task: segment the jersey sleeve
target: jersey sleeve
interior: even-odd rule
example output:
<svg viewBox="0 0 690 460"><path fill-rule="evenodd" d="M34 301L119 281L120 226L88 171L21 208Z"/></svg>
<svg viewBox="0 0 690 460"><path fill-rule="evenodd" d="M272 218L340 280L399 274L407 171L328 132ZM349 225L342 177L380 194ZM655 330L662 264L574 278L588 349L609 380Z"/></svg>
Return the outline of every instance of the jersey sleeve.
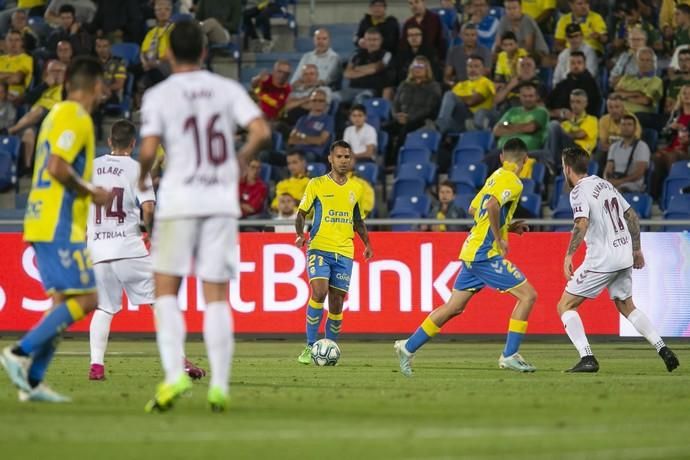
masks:
<svg viewBox="0 0 690 460"><path fill-rule="evenodd" d="M590 209L584 191L579 187L575 187L570 193L570 202L573 212L573 219L584 218L582 217L589 219Z"/></svg>
<svg viewBox="0 0 690 460"><path fill-rule="evenodd" d="M69 106L61 106L56 109L59 112L53 114L53 125L48 135L48 140L50 147L50 153L59 157L71 164L84 147L86 142L86 134L84 117L74 113Z"/></svg>
<svg viewBox="0 0 690 460"><path fill-rule="evenodd" d="M163 136L163 128L162 111L166 104L162 105L156 102L156 93L155 89L146 92L143 97L141 112L142 120L142 124L140 134L142 138L153 136Z"/></svg>
<svg viewBox="0 0 690 460"><path fill-rule="evenodd" d="M135 186L135 191L137 200L139 204L141 204L150 201L155 201L155 194L153 190L153 186L152 179L149 173L146 178L145 183L147 187L147 191L141 191L136 183Z"/></svg>
<svg viewBox="0 0 690 460"><path fill-rule="evenodd" d="M305 191L301 201L300 202L298 209L306 213L309 213L313 205L316 198L315 186L314 185L314 180L310 180L308 183Z"/></svg>
<svg viewBox="0 0 690 460"><path fill-rule="evenodd" d="M232 81L233 86L231 112L231 119L236 121L237 124L242 127L247 127L248 124L255 119L262 117L262 112L250 97L246 91L237 84Z"/></svg>

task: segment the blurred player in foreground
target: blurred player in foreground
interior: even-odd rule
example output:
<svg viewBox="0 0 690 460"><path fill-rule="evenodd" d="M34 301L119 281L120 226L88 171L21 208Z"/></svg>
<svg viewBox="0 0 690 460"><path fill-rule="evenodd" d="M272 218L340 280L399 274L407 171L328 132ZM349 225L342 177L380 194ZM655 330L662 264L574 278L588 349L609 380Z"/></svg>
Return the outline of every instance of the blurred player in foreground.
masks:
<svg viewBox="0 0 690 460"><path fill-rule="evenodd" d="M192 386L189 376L185 374L182 360L186 331L185 321L178 304L177 296L183 279L193 273L201 281L205 306L203 333L210 365L211 376L207 399L212 411L222 411L228 407L230 370L234 345L230 307L228 301L228 284L237 272L237 220L241 214L238 194L240 171L270 138L270 130L260 111L240 84L200 68L204 50L204 36L198 24L186 21L177 23L170 35L169 59L173 72L171 76L145 93L142 106L142 117L139 189L149 189L148 176L154 162L158 147L162 142L166 151L166 169L160 183L155 219L156 225L152 241L152 252L156 297L155 303L157 340L165 375L152 400L147 403L146 412L170 409L175 401ZM237 125L248 130L246 143L236 154L233 140Z"/></svg>
<svg viewBox="0 0 690 460"><path fill-rule="evenodd" d="M562 152L563 172L571 188L570 201L573 210L574 224L570 243L564 261L564 273L568 282L557 308L568 336L580 354L580 361L567 372L598 372L599 365L591 349L577 308L588 298L596 298L606 287L617 309L656 350L670 372L679 366L678 358L665 344L646 315L635 307L632 297L632 269L643 269L645 262L641 248L639 220L637 214L621 194L606 180L587 174L589 155L580 147L569 147ZM573 272L572 257L584 240L586 244L586 254L583 263Z"/></svg>
<svg viewBox="0 0 690 460"><path fill-rule="evenodd" d="M504 145L501 155L502 166L491 175L470 205L469 213L474 216L475 223L463 245L460 255L461 267L450 298L446 303L432 312L408 339L395 341L394 347L399 358L401 373L408 377L412 376L411 363L417 350L439 333L444 324L454 317L461 314L472 297L486 285L503 292L508 292L518 300L510 318L506 345L498 361L499 367L524 372L534 372L536 368L524 360L518 351L523 337L527 329L527 320L537 297L536 291L517 267L503 257L508 253L508 232L522 233L529 228L521 221L511 222L523 189L522 183L517 174L522 168L527 158L527 147L521 139L511 139Z"/></svg>
<svg viewBox="0 0 690 460"><path fill-rule="evenodd" d="M123 288L133 305L153 304L155 300L151 260L139 227L141 214L147 233L151 234L155 201L153 189L142 191L137 187L140 171L139 163L130 157L136 142L136 126L127 120L119 120L113 124L108 141L112 152L95 159L93 183L112 191L113 199L106 207L91 204L88 229L88 247L93 261L99 295L99 304L92 317L90 325L90 340L91 360L89 380L105 380L104 360L112 319L122 308ZM205 371L184 359L186 373L195 380L205 376ZM152 186L150 176L146 183Z"/></svg>
<svg viewBox="0 0 690 460"><path fill-rule="evenodd" d="M341 330L343 317L343 303L349 288L354 252L353 234L357 232L365 246L364 257L367 261L372 257L373 253L360 208L362 189L361 185L348 178L353 162L351 147L347 142L340 140L331 144L328 158L332 170L326 175L314 178L309 181L298 210L296 221L296 246L302 248L306 241L304 230L306 216L313 208L314 212L314 223L311 230L307 256L307 268L311 289L311 296L308 303L306 315L306 325L307 345L298 357L298 363L307 364L311 363L311 345L316 342L319 328L322 320L325 300L327 295L329 300L325 332L326 338L336 341Z"/></svg>
<svg viewBox="0 0 690 460"><path fill-rule="evenodd" d="M105 205L111 201L110 192L91 183L95 148L93 123L90 113L101 102L103 67L92 57L77 57L69 66L66 79L67 100L54 106L43 122L37 143L36 164L24 222L24 240L31 243L35 252L36 262L44 287L53 300L53 307L18 343L3 350L0 360L12 382L19 388L19 400L24 401L69 402L69 398L52 390L43 382L46 371L53 357L62 332L73 323L81 319L96 308L98 302L94 272L86 244L86 226L90 203Z"/></svg>

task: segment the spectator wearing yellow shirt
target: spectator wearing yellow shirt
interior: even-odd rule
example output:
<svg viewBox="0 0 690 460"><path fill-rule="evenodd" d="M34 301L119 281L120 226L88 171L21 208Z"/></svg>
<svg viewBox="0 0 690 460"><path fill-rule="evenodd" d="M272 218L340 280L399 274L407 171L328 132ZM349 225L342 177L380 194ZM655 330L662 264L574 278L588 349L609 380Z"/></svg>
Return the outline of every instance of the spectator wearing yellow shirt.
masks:
<svg viewBox="0 0 690 460"><path fill-rule="evenodd" d="M638 75L624 75L615 86L615 92L622 95L626 111L636 115L643 128L662 130L664 122L663 117L659 116L658 110L663 94L663 81L656 75L655 54L651 48L645 47L638 50L637 59L639 71Z"/></svg>
<svg viewBox="0 0 690 460"><path fill-rule="evenodd" d="M439 131L443 134L450 132L461 132L466 130L471 123L473 129L485 129L492 124L494 100L496 92L494 83L485 76L485 63L480 56L473 55L468 58L467 66L468 80L458 82L452 89L444 94L436 123Z"/></svg>
<svg viewBox="0 0 690 460"><path fill-rule="evenodd" d="M44 118L53 106L62 100L63 84L66 70L66 66L61 61L53 60L46 66L42 82L26 94L25 102L32 104L31 109L14 125L8 128L8 134L21 136L23 155L23 161L22 166L24 171L30 172L38 129Z"/></svg>
<svg viewBox="0 0 690 460"><path fill-rule="evenodd" d="M23 52L23 43L21 33L10 29L5 38L5 43L7 54L0 57L0 81L9 83L9 97L10 101L14 102L23 95L31 82L33 71L33 61L31 57Z"/></svg>
<svg viewBox="0 0 690 460"><path fill-rule="evenodd" d="M620 122L623 116L632 114L626 111L623 103L623 99L621 95L616 93L611 93L607 100L607 113L600 118L599 123L598 135L599 139L599 149L606 153L611 145L622 138L620 126ZM639 122L636 122L636 129L635 134L636 138L641 138L641 128Z"/></svg>
<svg viewBox="0 0 690 460"><path fill-rule="evenodd" d="M588 97L586 92L581 89L574 89L570 95L570 117L559 122L554 120L549 123L548 129L547 148L551 152L555 166L561 165L561 151L565 148L577 144L591 155L596 146L598 130L598 122L596 117L591 115L587 114L586 109L588 102Z"/></svg>
<svg viewBox="0 0 690 460"><path fill-rule="evenodd" d="M169 47L169 40L170 34L174 25L171 21L172 11L172 4L171 0L155 0L154 7L154 12L156 20L156 26L149 30L144 39L141 45L141 51L140 58L144 74L140 80L138 86L138 93L142 94L147 89L163 80L170 74L171 70L167 61L167 51Z"/></svg>
<svg viewBox="0 0 690 460"><path fill-rule="evenodd" d="M608 42L607 27L605 20L597 13L590 10L589 0L569 0L569 4L571 12L560 17L556 26L555 39L555 45L556 51L562 51L566 46L566 28L568 24L575 23L579 24L585 38L585 42L596 51L600 56L604 51L604 45Z"/></svg>
<svg viewBox="0 0 690 460"><path fill-rule="evenodd" d="M503 85L511 80L518 72L517 66L520 59L528 54L526 50L518 46L516 35L512 31L507 31L501 36L500 45L502 51L498 53L494 79L498 91Z"/></svg>
<svg viewBox="0 0 690 460"><path fill-rule="evenodd" d="M309 180L306 169L306 161L301 151L294 150L289 152L286 157L287 163L287 168L291 176L276 183L275 198L271 204L271 208L275 210L278 206L279 197L284 194L288 194L294 198L296 202L301 200Z"/></svg>

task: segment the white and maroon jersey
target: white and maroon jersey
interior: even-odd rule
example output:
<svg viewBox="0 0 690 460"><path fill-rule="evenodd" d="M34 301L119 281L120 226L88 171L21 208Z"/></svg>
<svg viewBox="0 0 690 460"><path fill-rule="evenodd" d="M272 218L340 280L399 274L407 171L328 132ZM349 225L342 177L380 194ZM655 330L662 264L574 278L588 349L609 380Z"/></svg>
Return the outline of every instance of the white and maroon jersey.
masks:
<svg viewBox="0 0 690 460"><path fill-rule="evenodd" d="M587 270L595 272L614 272L631 267L633 263L632 248L632 238L630 234L623 214L630 208L629 204L615 188L607 181L597 176L587 176L579 181L570 193L570 201L575 219L582 217L589 219L588 229L585 236L586 254L583 264Z"/></svg>
<svg viewBox="0 0 690 460"><path fill-rule="evenodd" d="M228 216L237 217L241 215L238 196L239 174L234 145L234 136L237 126L246 127L251 121L262 116L261 111L251 99L244 88L236 82L203 70L174 74L145 93L142 106L142 137L159 136L166 152L166 165L159 189L156 217L161 219L210 216Z"/></svg>
<svg viewBox="0 0 690 460"><path fill-rule="evenodd" d="M113 198L110 206L97 206L92 203L90 209L87 227L88 237L88 246L94 263L111 260L142 257L148 254L139 228L140 216L140 204L149 201L155 201L155 196L152 188L144 192L140 191L138 187L138 180L140 172L140 164L128 156L105 155L95 159L94 164L93 183L113 192ZM152 186L150 176L147 181L151 188Z"/></svg>

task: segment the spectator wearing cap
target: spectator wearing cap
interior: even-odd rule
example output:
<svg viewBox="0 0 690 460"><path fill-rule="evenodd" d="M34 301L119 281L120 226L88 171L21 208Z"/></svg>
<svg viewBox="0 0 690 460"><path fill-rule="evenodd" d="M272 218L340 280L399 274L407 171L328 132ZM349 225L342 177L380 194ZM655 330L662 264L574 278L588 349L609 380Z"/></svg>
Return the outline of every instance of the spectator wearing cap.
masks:
<svg viewBox="0 0 690 460"><path fill-rule="evenodd" d="M637 75L639 71L637 60L637 52L642 48L646 47L647 39L647 33L641 28L633 28L628 35L628 49L619 55L613 68L610 73L609 81L611 88L615 86L623 75Z"/></svg>
<svg viewBox="0 0 690 460"><path fill-rule="evenodd" d="M586 68L593 77L596 77L598 73L598 58L595 51L591 47L585 43L581 28L579 24L571 23L566 28L566 35L568 47L559 53L553 76L553 87L565 79L570 71L570 56L572 51L579 51L584 54L586 63Z"/></svg>
<svg viewBox="0 0 690 460"><path fill-rule="evenodd" d="M329 31L325 28L318 28L313 35L314 50L303 54L290 81L291 85L295 86L299 86L303 77L302 72L307 64L313 64L318 68L319 82L319 86L327 86L333 89L340 86L341 74L341 68L340 57L331 47L331 40Z"/></svg>
<svg viewBox="0 0 690 460"><path fill-rule="evenodd" d="M460 36L462 43L451 48L448 53L446 59L444 75L444 81L447 86L452 87L459 81L467 80L467 60L470 56L475 55L481 56L484 62L491 62L492 58L490 49L478 43L478 33L477 26L471 22L467 22L461 27Z"/></svg>
<svg viewBox="0 0 690 460"><path fill-rule="evenodd" d="M489 5L488 0L470 0L469 7L467 13L469 17L469 22L476 26L478 33L478 38L479 44L490 49L493 48L498 28L499 20L495 17L489 14Z"/></svg>
<svg viewBox="0 0 690 460"><path fill-rule="evenodd" d="M662 37L657 28L642 18L639 7L636 0L625 0L619 7L622 14L620 18L615 21L612 33L613 39L611 51L615 54L625 51L627 43L627 38L631 30L635 28L640 28L646 32L647 38L647 46L652 47L655 51L659 52L663 51L663 44Z"/></svg>
<svg viewBox="0 0 690 460"><path fill-rule="evenodd" d="M439 62L435 50L423 44L423 32L420 27L413 25L406 29L406 41L404 45L400 47L394 58L395 78L395 86L407 79L410 65L417 56L422 56L426 57L430 64L432 73L435 80L441 81L441 72Z"/></svg>
<svg viewBox="0 0 690 460"><path fill-rule="evenodd" d="M445 59L447 50L444 27L439 16L435 13L427 9L425 0L408 0L412 16L405 21L402 28L401 47L406 39L406 32L408 28L414 25L418 26L423 31L423 44L434 49L440 59Z"/></svg>
<svg viewBox="0 0 690 460"><path fill-rule="evenodd" d="M374 28L378 29L381 34L383 41L382 48L395 56L398 48L400 36L400 27L397 19L393 16L386 16L386 9L387 5L385 0L371 0L369 6L369 12L367 12L359 23L357 31L355 35L355 45L360 48L365 48L364 36L367 30Z"/></svg>
<svg viewBox="0 0 690 460"><path fill-rule="evenodd" d="M581 25L583 35L586 43L596 51L598 55L603 55L604 51L604 46L608 41L607 26L605 21L600 14L590 10L589 0L569 0L569 5L571 12L560 17L557 24L555 34L555 47L558 52L567 46L565 30L568 24L577 23Z"/></svg>
<svg viewBox="0 0 690 460"><path fill-rule="evenodd" d="M522 10L521 0L505 0L504 5L506 14L500 19L497 31L497 38L493 48L496 53L501 47L502 38L506 32L512 32L515 36L519 47L524 49L528 52L543 56L547 56L550 52L542 33L534 19L528 15L524 14Z"/></svg>
<svg viewBox="0 0 690 460"><path fill-rule="evenodd" d="M601 94L598 83L592 76L586 68L586 59L584 54L579 51L574 51L570 53L569 64L570 70L565 79L558 83L551 92L547 102L551 117L560 120L570 119L572 114L570 111L570 95L574 89L579 89L583 90L588 96L587 114L598 116L601 108Z"/></svg>

